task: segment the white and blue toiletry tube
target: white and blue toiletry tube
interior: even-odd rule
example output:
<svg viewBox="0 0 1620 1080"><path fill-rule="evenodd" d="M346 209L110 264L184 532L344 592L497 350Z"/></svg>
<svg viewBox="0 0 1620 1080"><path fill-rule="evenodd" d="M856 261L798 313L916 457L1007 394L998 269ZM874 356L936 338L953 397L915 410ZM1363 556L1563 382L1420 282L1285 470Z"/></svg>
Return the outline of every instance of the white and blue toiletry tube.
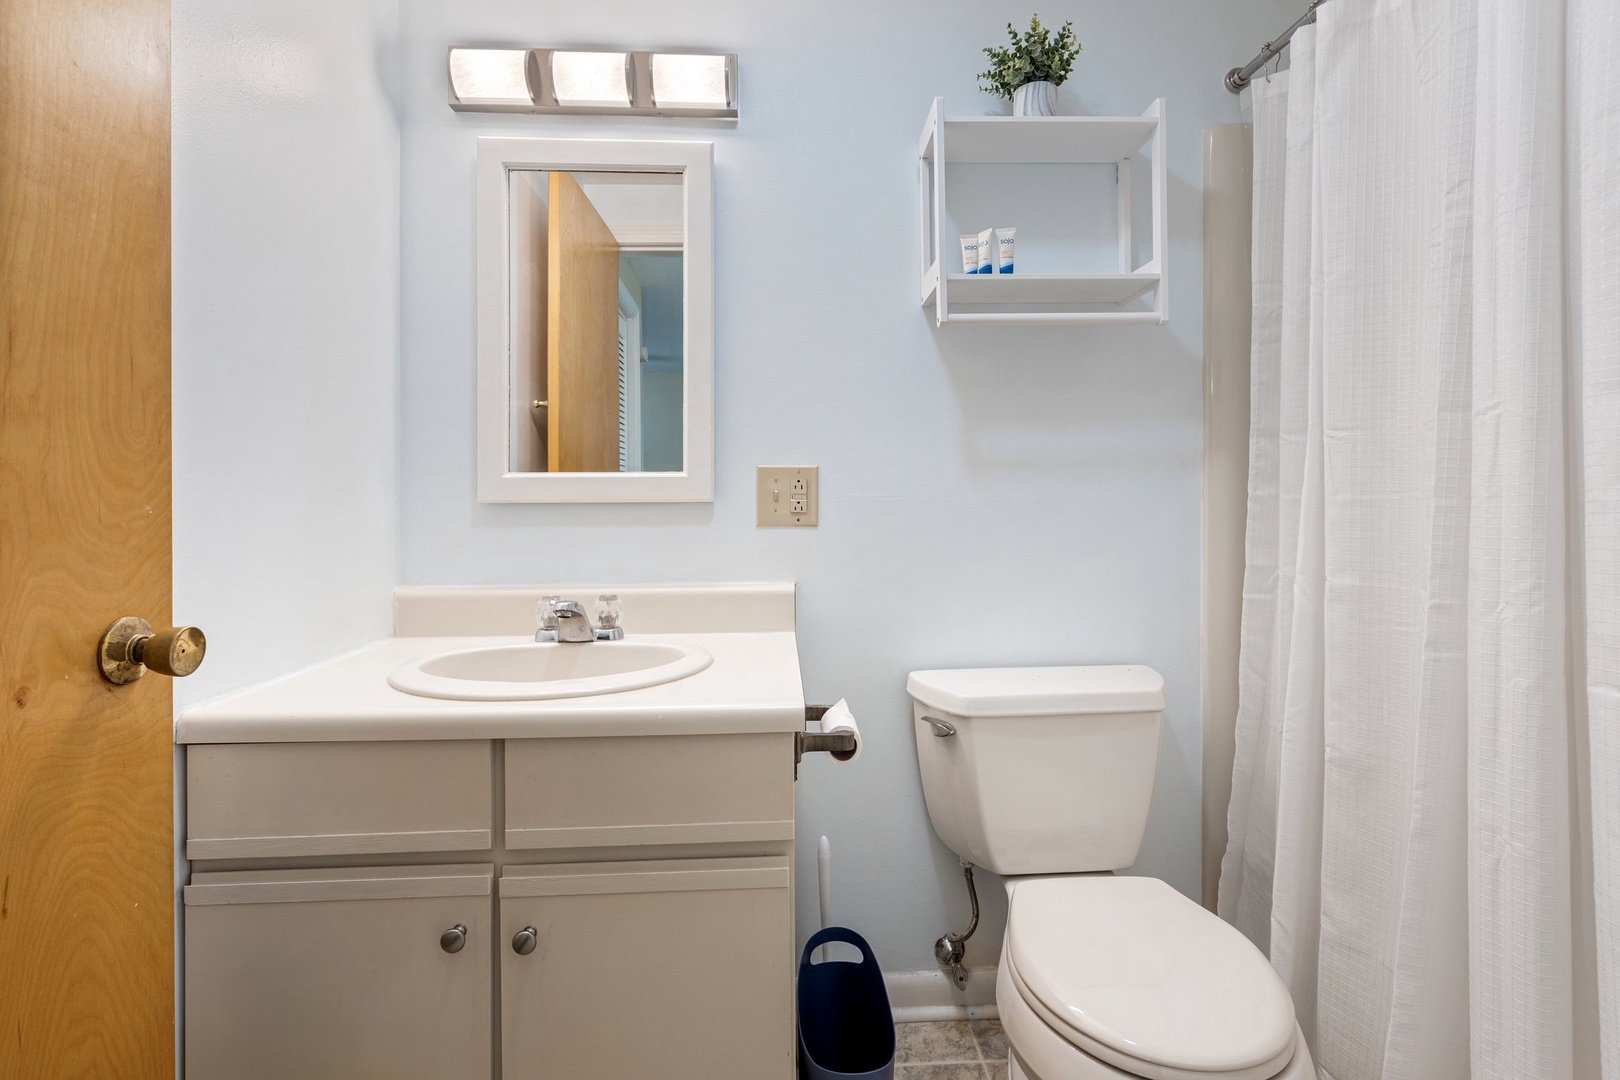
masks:
<svg viewBox="0 0 1620 1080"><path fill-rule="evenodd" d="M994 230L997 250L998 272L1002 274L1010 274L1014 272L1015 256L1015 246L1016 228L998 228Z"/></svg>
<svg viewBox="0 0 1620 1080"><path fill-rule="evenodd" d="M978 246L978 263L976 272L981 275L995 273L995 249L992 229L986 229L979 233L977 238Z"/></svg>
<svg viewBox="0 0 1620 1080"><path fill-rule="evenodd" d="M977 274L979 265L979 238L977 234L964 234L959 237L962 250L963 268L963 274Z"/></svg>

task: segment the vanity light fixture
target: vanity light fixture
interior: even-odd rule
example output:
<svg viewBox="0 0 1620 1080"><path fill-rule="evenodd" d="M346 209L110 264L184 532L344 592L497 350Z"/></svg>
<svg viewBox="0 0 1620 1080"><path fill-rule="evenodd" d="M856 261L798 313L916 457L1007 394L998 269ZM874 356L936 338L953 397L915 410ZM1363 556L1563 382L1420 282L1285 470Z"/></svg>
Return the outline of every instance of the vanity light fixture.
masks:
<svg viewBox="0 0 1620 1080"><path fill-rule="evenodd" d="M580 49L451 47L448 58L450 107L458 111L477 111L722 118L737 118L737 58L735 54Z"/></svg>

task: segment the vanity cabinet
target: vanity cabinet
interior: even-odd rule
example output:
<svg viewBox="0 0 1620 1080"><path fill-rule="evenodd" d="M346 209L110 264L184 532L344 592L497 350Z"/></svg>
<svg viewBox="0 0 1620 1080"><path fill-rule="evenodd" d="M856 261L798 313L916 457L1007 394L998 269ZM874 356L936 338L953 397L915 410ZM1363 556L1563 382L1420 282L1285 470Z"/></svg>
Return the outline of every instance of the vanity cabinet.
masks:
<svg viewBox="0 0 1620 1080"><path fill-rule="evenodd" d="M319 1080L356 1077L551 1080L741 1077L788 1080L794 1075L793 734L770 732L487 740L200 744L187 747L187 853L194 870L184 895L186 1073L188 1080Z"/></svg>
<svg viewBox="0 0 1620 1080"><path fill-rule="evenodd" d="M491 1075L491 864L196 873L185 891L185 999L186 1075L193 1080L349 1080L367 1075L399 1080L474 1080Z"/></svg>

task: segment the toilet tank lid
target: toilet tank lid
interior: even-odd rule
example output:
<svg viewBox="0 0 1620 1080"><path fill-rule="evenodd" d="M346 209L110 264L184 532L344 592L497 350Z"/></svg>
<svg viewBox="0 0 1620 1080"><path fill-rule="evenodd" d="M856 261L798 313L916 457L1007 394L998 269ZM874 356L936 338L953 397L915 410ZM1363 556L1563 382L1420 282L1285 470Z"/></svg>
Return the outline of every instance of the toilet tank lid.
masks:
<svg viewBox="0 0 1620 1080"><path fill-rule="evenodd" d="M1164 681L1160 673L1144 665L1117 665L1109 666L1019 667L932 670L911 672L906 686L911 697L925 706L964 717L1028 716L1064 714L1160 712L1166 708Z"/></svg>

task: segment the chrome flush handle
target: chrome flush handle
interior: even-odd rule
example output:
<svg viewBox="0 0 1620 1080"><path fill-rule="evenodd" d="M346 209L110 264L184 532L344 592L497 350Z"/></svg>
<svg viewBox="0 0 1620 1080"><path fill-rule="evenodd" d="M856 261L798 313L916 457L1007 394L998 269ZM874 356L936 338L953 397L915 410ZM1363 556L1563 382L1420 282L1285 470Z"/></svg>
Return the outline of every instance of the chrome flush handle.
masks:
<svg viewBox="0 0 1620 1080"><path fill-rule="evenodd" d="M919 719L933 728L932 734L938 739L957 735L957 729L949 722L927 715L922 715Z"/></svg>

